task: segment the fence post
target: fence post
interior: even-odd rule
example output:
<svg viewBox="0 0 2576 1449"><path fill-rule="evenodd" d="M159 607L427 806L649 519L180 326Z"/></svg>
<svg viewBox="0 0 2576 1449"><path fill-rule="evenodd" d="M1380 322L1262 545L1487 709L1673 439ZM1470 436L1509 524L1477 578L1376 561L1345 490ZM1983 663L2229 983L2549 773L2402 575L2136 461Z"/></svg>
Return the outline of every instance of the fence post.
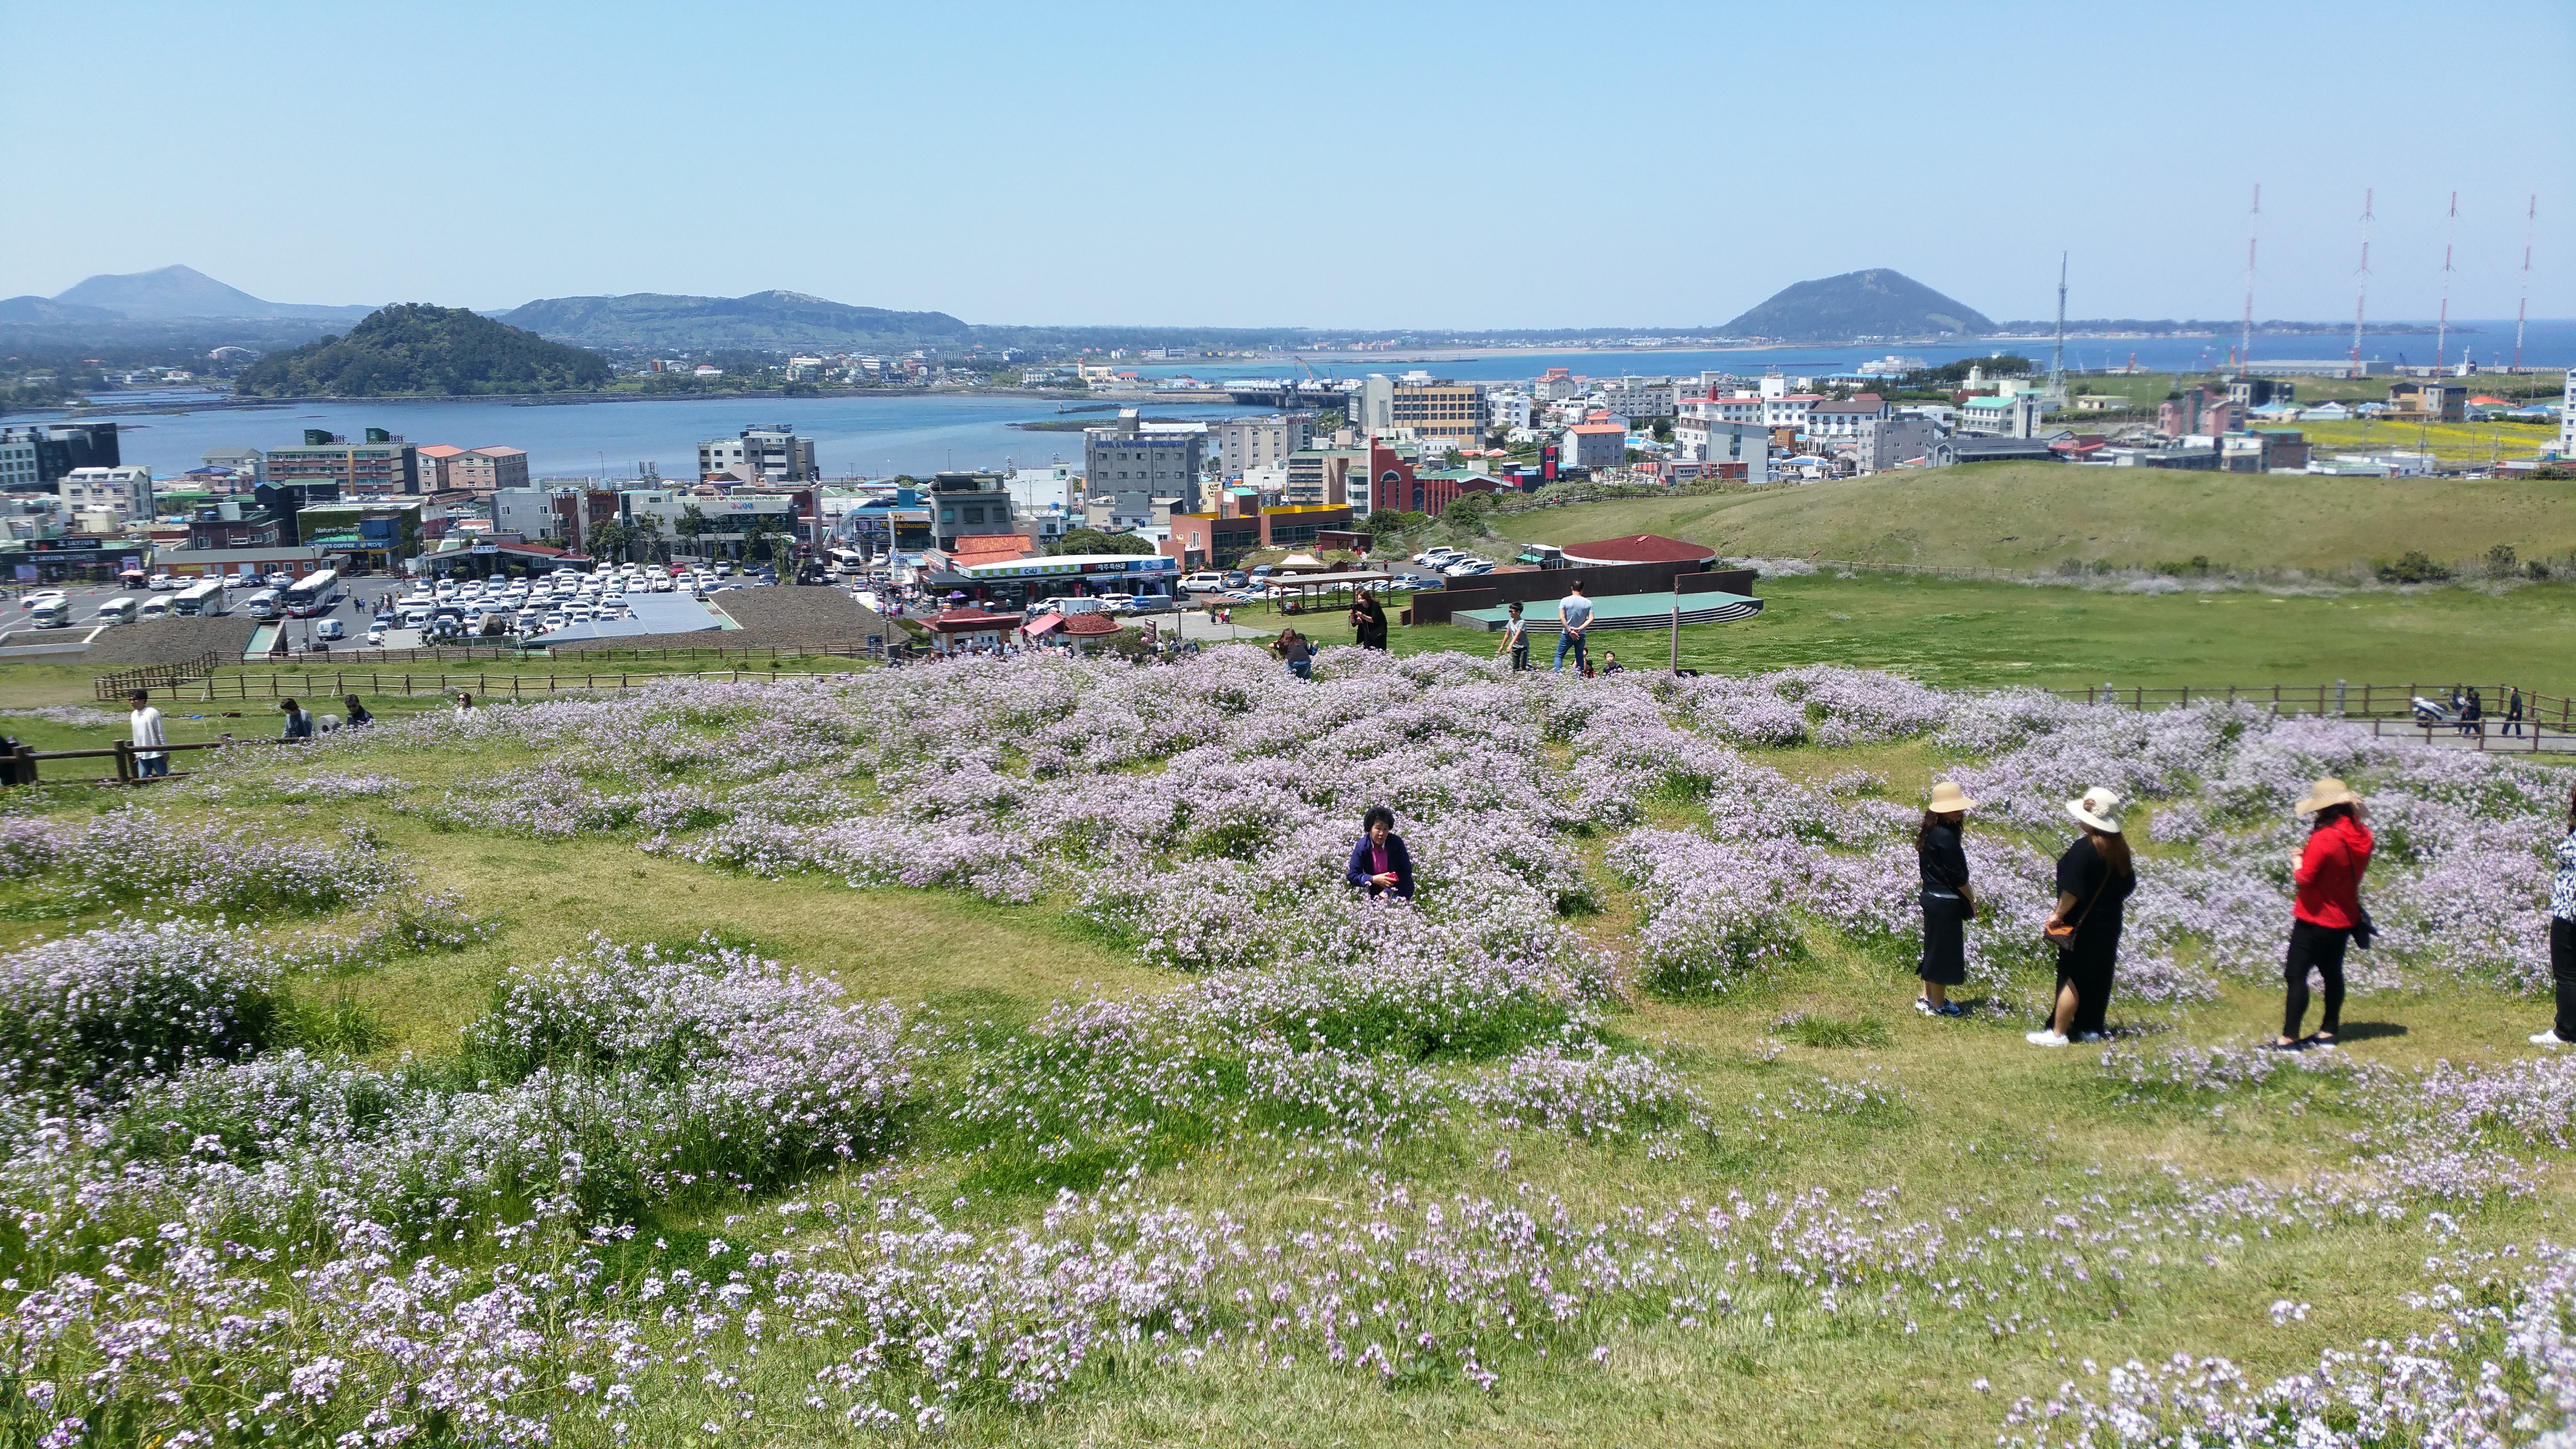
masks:
<svg viewBox="0 0 2576 1449"><path fill-rule="evenodd" d="M2335 701L2334 712L2336 716L2341 717L2346 713L2347 689L2346 681L2339 678L2335 687Z"/></svg>
<svg viewBox="0 0 2576 1449"><path fill-rule="evenodd" d="M119 783L130 785L136 780L136 770L132 744L129 740L121 739L114 742L116 774Z"/></svg>

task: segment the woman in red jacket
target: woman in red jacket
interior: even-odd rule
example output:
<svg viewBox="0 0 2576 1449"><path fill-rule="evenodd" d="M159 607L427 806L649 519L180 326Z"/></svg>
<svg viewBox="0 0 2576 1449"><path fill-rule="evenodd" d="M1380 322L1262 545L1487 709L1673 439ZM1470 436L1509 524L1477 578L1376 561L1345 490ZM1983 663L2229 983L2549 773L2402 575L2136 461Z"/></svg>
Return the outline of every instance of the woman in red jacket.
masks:
<svg viewBox="0 0 2576 1449"><path fill-rule="evenodd" d="M2283 1029L2276 1045L2282 1049L2335 1045L2345 990L2343 965L2348 944L2364 918L2357 891L2375 846L2371 833L2360 817L2362 798L2338 778L2318 779L2295 808L2299 815L2316 817L2294 873L2297 895L2284 972L2287 990ZM2320 1027L2314 1035L2302 1038L2299 1029L2308 1004L2307 978L2312 967L2323 979L2324 989Z"/></svg>

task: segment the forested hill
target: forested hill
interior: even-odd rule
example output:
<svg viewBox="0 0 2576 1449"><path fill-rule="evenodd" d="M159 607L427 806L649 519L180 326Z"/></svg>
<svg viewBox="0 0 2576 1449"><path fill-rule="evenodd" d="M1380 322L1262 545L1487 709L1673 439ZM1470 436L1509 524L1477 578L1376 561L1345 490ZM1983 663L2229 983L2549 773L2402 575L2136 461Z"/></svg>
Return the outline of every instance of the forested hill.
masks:
<svg viewBox="0 0 2576 1449"><path fill-rule="evenodd" d="M584 349L557 343L465 310L425 304L400 304L379 309L342 336L330 337L261 359L239 376L235 387L240 394L264 396L360 396L531 393L596 388L610 381L611 371L604 359Z"/></svg>

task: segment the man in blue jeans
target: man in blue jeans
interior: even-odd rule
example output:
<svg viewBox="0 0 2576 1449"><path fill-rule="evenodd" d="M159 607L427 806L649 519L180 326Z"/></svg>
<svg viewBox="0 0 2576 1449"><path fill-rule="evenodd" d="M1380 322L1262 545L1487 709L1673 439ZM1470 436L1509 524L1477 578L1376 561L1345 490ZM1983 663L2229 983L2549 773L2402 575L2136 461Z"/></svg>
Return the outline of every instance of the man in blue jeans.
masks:
<svg viewBox="0 0 2576 1449"><path fill-rule="evenodd" d="M1571 585L1569 593L1560 606L1561 629L1552 672L1561 672L1569 648L1574 653L1579 673L1589 667L1585 651L1584 634L1593 620L1593 604L1583 595L1581 583L1577 581Z"/></svg>

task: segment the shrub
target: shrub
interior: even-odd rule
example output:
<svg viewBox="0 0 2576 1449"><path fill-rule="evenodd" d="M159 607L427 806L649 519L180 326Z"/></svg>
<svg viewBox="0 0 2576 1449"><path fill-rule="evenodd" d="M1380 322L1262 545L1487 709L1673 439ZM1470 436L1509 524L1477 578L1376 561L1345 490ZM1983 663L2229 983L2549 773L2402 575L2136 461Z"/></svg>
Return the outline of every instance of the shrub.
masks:
<svg viewBox="0 0 2576 1449"><path fill-rule="evenodd" d="M2452 569L2434 561L2421 551L2408 550L2393 563L2383 563L2377 566L2377 576L2382 582L2407 584L2445 581L2452 577Z"/></svg>
<svg viewBox="0 0 2576 1449"><path fill-rule="evenodd" d="M179 1071L199 1062L237 1059L264 1047L277 1027L281 968L251 944L247 931L178 923L125 922L37 945L0 959L0 1064L15 1088L72 1088L117 1096L144 1079Z"/></svg>

